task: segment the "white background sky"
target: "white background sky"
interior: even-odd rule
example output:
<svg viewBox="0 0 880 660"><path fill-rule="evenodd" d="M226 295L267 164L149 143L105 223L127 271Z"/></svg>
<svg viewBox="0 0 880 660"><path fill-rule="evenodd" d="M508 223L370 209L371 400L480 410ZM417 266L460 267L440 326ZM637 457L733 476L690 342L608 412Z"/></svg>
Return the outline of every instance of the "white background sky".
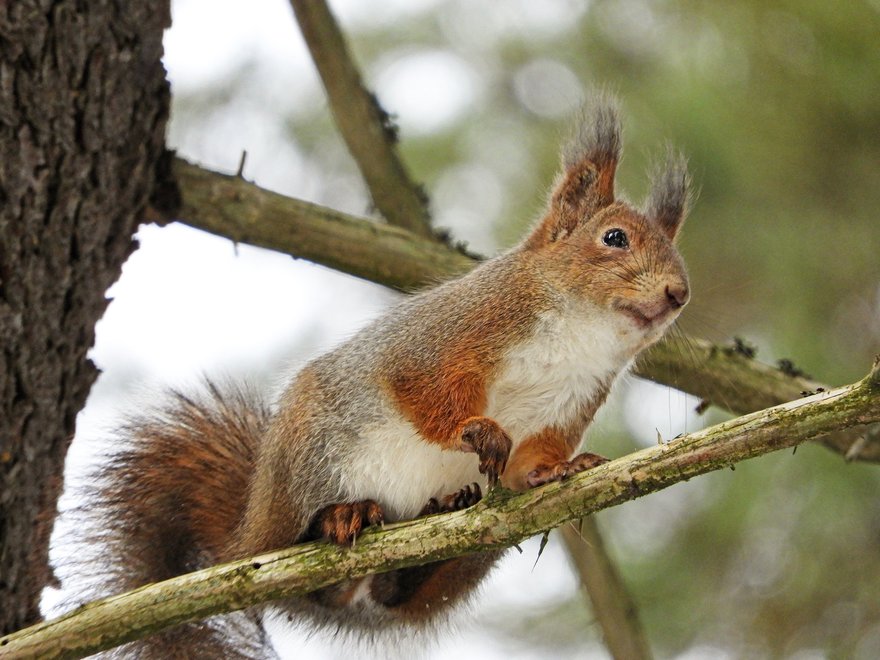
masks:
<svg viewBox="0 0 880 660"><path fill-rule="evenodd" d="M396 295L378 286L273 252L240 245L176 224L161 228L145 225L138 234L140 246L124 267L121 279L107 293L113 300L97 329L97 343L90 356L103 372L82 415L68 464L69 483L76 484L85 466L92 464L97 440L124 410L140 404L161 387L193 385L203 375L245 377L249 373L289 373L299 363L346 338L396 299ZM166 63L174 94L192 93L228 78L245 58L257 64L244 92L224 113L211 115L198 125L182 125L173 114L168 140L183 156L212 168L234 171L242 150L249 152L244 174L261 185L308 200L318 187L301 154L285 138L284 118L306 104L324 103L321 89L286 0L175 0L172 27L166 36ZM577 586L562 549L552 542L536 566L537 542L523 545L524 553L511 552L482 592L473 617L465 614L427 650L420 644L419 656L437 659L463 657L543 658L541 651L484 634L494 616L509 608L537 612L575 593ZM433 50L387 65L373 81L385 106L399 116L403 137L439 128L479 98L479 82L454 52ZM611 406L625 406L627 420L643 442L654 442L658 426L667 439L696 424L692 401L670 390L636 382ZM617 514L626 524L615 526L614 545L623 551L658 552L684 512L686 501L673 490ZM343 26L388 21L405 12L420 12L438 2L345 0L331 3ZM349 658L353 648L320 634L286 636L280 642L287 658ZM559 3L505 2L510 24L527 21L537 29L552 30L567 14L558 11ZM412 656L414 648L356 648L354 656ZM608 657L599 644L578 650L571 658ZM481 235L468 237L486 249L487 227ZM367 202L355 199L348 210L363 212ZM536 62L537 75L553 64ZM596 625L585 614L584 627Z"/></svg>

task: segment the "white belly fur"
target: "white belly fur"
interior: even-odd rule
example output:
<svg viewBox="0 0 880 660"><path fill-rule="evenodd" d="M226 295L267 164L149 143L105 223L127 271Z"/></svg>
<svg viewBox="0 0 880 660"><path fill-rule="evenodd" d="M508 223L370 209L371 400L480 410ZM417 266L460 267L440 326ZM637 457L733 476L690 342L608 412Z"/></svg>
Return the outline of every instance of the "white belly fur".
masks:
<svg viewBox="0 0 880 660"><path fill-rule="evenodd" d="M510 349L488 391L486 415L496 420L511 436L514 446L533 433L552 425L564 426L574 419L582 403L593 399L610 380L627 366L633 351L627 349L629 328L621 325L618 319L593 307L581 308L549 314L539 320L533 337ZM352 499L375 499L382 504L388 520L407 519L416 516L431 497L441 497L475 481L485 488L487 479L478 473L478 459L474 454L442 450L434 443L424 441L411 423L398 414L393 415L363 434L363 443L342 474L343 487Z"/></svg>
<svg viewBox="0 0 880 660"><path fill-rule="evenodd" d="M382 504L387 521L415 518L431 497L441 497L454 492L475 481L485 488L487 479L478 472L478 460L475 454L441 449L437 444L424 441L410 421L398 416L369 430L363 436L364 441L343 475L343 487L353 499L374 499Z"/></svg>
<svg viewBox="0 0 880 660"><path fill-rule="evenodd" d="M547 315L539 320L533 338L509 350L497 377L489 389L486 415L496 420L511 436L515 443L549 426L563 427L575 420L583 404L594 399L629 362L629 352L621 351L622 335L628 328L621 328L617 318L594 308L581 308Z"/></svg>

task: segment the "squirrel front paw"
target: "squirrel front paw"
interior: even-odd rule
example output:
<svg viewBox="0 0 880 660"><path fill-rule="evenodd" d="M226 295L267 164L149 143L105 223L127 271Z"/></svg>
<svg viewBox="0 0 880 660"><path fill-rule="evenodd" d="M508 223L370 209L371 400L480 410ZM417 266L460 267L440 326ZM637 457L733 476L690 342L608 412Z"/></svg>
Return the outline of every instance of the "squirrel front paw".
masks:
<svg viewBox="0 0 880 660"><path fill-rule="evenodd" d="M373 500L368 499L356 502L334 504L321 509L315 516L311 525L312 531L311 538L324 538L338 545L352 546L363 528L372 525L380 525L384 523L384 516L381 506Z"/></svg>
<svg viewBox="0 0 880 660"><path fill-rule="evenodd" d="M539 467L530 471L526 476L526 481L530 487L536 487L554 481L559 481L569 476L605 463L610 460L594 453L582 453L575 456L570 460L561 461L552 465Z"/></svg>
<svg viewBox="0 0 880 660"><path fill-rule="evenodd" d="M480 460L479 470L481 474L486 474L488 478L490 487L495 485L506 466L512 447L512 441L505 431L493 419L486 417L471 417L462 424L460 450L468 452L475 452Z"/></svg>
<svg viewBox="0 0 880 660"><path fill-rule="evenodd" d="M478 483L472 483L453 493L447 495L441 498L431 498L419 514L420 517L439 513L456 511L464 509L474 505L482 499L482 495L480 487Z"/></svg>

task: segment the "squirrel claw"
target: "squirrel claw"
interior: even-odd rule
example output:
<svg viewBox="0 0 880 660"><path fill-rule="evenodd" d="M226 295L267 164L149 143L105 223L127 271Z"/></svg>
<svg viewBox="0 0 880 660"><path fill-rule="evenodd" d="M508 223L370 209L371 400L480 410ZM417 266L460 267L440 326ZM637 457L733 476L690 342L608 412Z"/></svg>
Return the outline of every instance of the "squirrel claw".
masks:
<svg viewBox="0 0 880 660"><path fill-rule="evenodd" d="M536 487L554 481L561 481L567 477L592 468L607 462L610 460L594 453L581 453L569 460L559 462L553 465L539 467L529 472L525 478L530 487Z"/></svg>
<svg viewBox="0 0 880 660"><path fill-rule="evenodd" d="M477 483L472 483L453 493L447 495L441 498L431 498L422 510L419 515L424 516L439 513L449 512L461 510L469 507L479 502L482 498L482 493L480 487Z"/></svg>
<svg viewBox="0 0 880 660"><path fill-rule="evenodd" d="M476 452L480 461L479 470L481 474L486 474L488 478L490 487L495 485L506 466L511 451L512 443L511 439L495 421L487 417L472 417L465 421L462 427L460 450L468 452Z"/></svg>
<svg viewBox="0 0 880 660"><path fill-rule="evenodd" d="M364 500L356 502L330 505L319 511L314 518L313 527L315 531L314 537L326 539L338 545L353 546L358 535L365 526L384 525L384 515L380 505L373 500Z"/></svg>

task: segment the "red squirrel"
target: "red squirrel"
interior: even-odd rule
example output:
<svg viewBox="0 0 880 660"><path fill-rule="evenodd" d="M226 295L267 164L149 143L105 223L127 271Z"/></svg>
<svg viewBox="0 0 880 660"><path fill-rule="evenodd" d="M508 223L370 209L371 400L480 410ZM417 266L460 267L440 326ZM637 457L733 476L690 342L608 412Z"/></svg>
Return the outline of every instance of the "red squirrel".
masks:
<svg viewBox="0 0 880 660"><path fill-rule="evenodd" d="M200 399L177 395L167 408L126 428L123 447L103 470L97 507L106 527L107 557L119 559L106 590L122 591L216 563L320 538L346 546L367 526L471 506L496 481L515 491L536 487L592 467L605 460L592 453L576 453L582 437L615 380L642 350L659 339L689 300L689 285L683 261L674 242L688 210L689 179L683 157L671 153L655 177L642 211L614 197L614 179L620 153L620 128L614 101L601 95L585 108L574 134L562 153L562 167L541 220L519 245L473 269L470 273L409 298L345 342L299 370L273 410L250 395L209 386L209 395ZM293 615L342 629L369 630L422 624L440 617L469 595L499 556L490 552L349 581L276 606ZM240 617L238 625L192 624L138 643L138 657L214 657L257 657L262 653L259 614Z"/></svg>

